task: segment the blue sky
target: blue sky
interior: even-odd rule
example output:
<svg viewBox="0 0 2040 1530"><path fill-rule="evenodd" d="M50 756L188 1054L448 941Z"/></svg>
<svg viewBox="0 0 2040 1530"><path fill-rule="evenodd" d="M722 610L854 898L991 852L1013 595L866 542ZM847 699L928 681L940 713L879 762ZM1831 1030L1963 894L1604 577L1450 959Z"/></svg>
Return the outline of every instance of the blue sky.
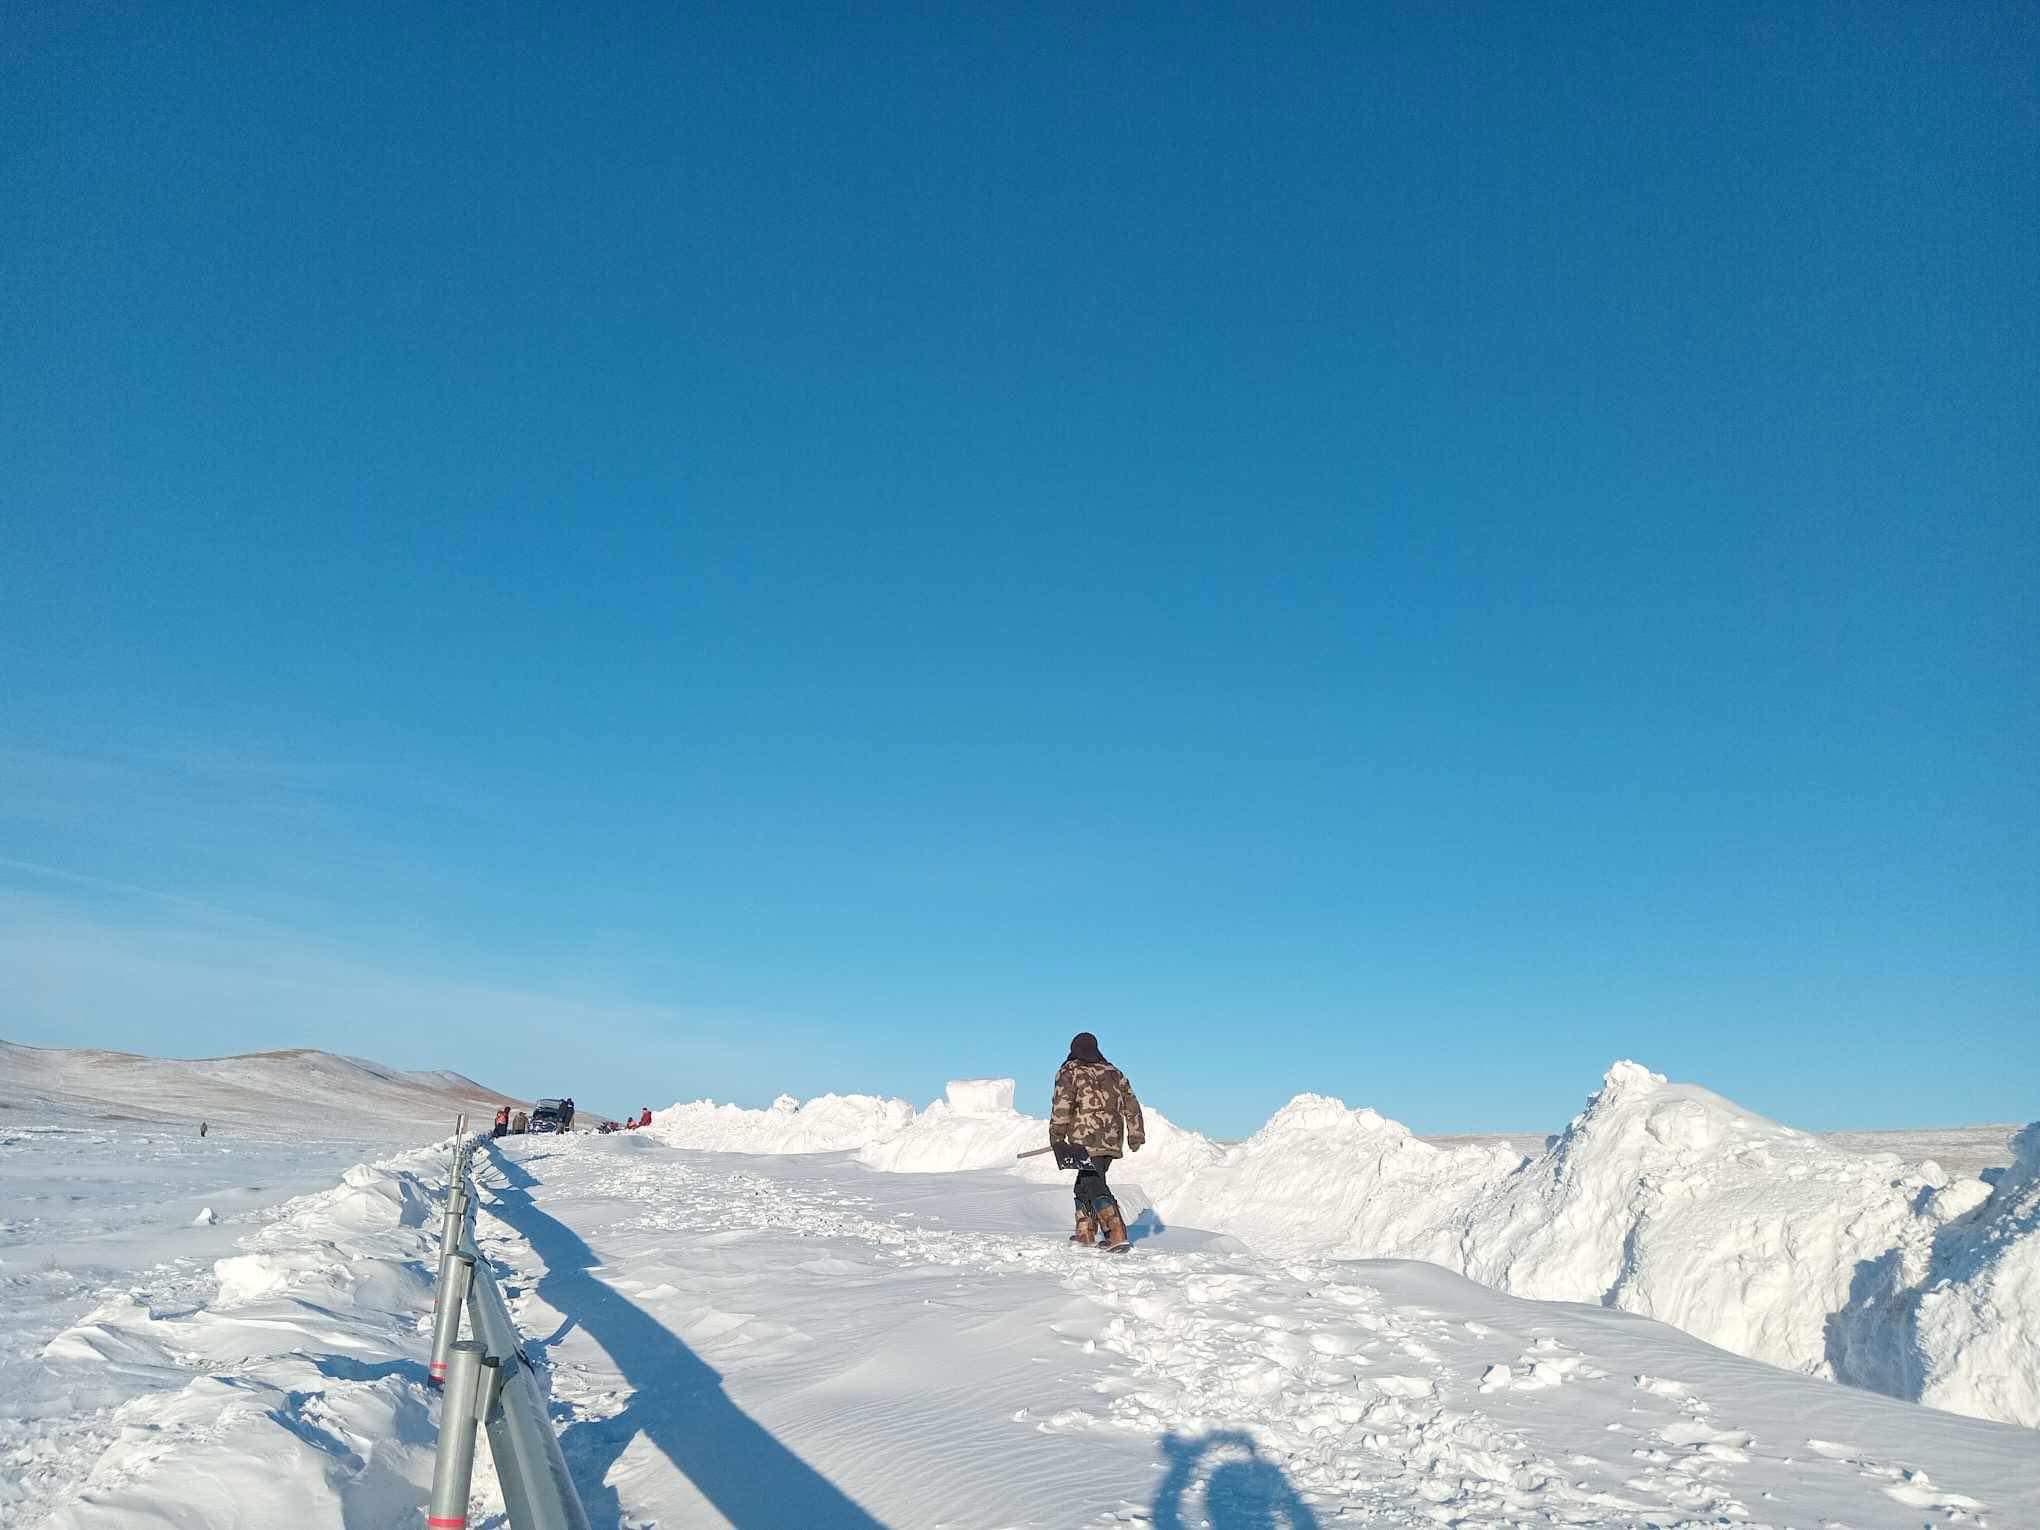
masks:
<svg viewBox="0 0 2040 1530"><path fill-rule="evenodd" d="M2040 14L2028 6L1261 8L604 9L599 15L30 4L11 12L0 80L14 125L0 146L0 1036L185 1055L309 1043L621 1108L856 1087L928 1098L953 1074L1014 1073L1035 1109L1072 1030L1094 1028L1146 1097L1186 1125L1238 1134L1306 1088L1437 1130L1556 1127L1623 1055L1808 1127L2024 1119L2040 1113L2040 619Z"/></svg>

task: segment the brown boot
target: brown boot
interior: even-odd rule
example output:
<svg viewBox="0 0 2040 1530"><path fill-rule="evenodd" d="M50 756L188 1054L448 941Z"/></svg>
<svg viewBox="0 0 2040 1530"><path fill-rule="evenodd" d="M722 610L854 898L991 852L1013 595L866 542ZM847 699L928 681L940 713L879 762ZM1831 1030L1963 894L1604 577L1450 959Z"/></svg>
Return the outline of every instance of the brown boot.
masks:
<svg viewBox="0 0 2040 1530"><path fill-rule="evenodd" d="M1097 1225L1091 1214L1081 1211L1076 1214L1075 1232L1070 1241L1080 1246L1089 1247L1096 1243Z"/></svg>
<svg viewBox="0 0 2040 1530"><path fill-rule="evenodd" d="M1098 1219L1104 1237L1105 1247L1114 1251L1123 1251L1131 1247L1121 1212L1115 1204L1101 1209Z"/></svg>

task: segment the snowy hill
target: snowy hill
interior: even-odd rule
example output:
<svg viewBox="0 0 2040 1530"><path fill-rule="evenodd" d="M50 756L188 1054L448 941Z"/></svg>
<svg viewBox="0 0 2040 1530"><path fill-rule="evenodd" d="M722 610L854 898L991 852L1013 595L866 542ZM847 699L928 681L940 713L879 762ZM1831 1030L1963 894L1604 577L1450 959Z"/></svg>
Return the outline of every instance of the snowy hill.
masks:
<svg viewBox="0 0 2040 1530"><path fill-rule="evenodd" d="M1221 1146L1147 1111L1150 1143L1114 1175L1169 1222L1233 1235L1260 1252L1289 1258L1424 1259L1516 1297L1591 1303L1654 1317L1739 1354L1993 1419L2040 1426L2040 1397L2010 1359L2040 1347L2040 1124L2019 1134L2017 1156L2001 1134L1991 1184L1888 1152L1858 1152L1758 1116L1697 1085L1679 1084L1627 1061L1614 1064L1583 1112L1531 1156L1499 1142L1428 1143L1387 1117L1319 1095L1299 1095L1247 1141ZM1046 1142L1046 1123L1013 1110L1011 1081L963 1080L921 1113L901 1101L829 1096L806 1107L783 1098L768 1112L699 1103L659 1114L652 1130L670 1145L770 1153L853 1150L865 1166L904 1173L999 1167L1029 1180L1060 1177L1045 1157L1016 1163L1013 1154Z"/></svg>
<svg viewBox="0 0 2040 1530"><path fill-rule="evenodd" d="M204 1120L218 1126L267 1132L303 1133L309 1126L322 1138L369 1141L422 1140L448 1133L458 1112L486 1118L508 1097L454 1072L404 1072L370 1061L303 1048L199 1059L171 1059L86 1049L46 1049L0 1041L0 1123L18 1127L57 1114L75 1118L185 1124Z"/></svg>

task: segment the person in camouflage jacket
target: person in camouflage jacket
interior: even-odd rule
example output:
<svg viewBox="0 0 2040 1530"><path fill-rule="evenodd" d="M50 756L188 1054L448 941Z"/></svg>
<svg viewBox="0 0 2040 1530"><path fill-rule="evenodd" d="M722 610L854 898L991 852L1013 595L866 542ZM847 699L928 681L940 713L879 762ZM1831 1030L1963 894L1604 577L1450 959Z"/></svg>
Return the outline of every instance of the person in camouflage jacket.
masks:
<svg viewBox="0 0 2040 1530"><path fill-rule="evenodd" d="M1124 1075L1103 1057L1094 1034L1085 1031L1072 1039L1069 1055L1056 1076L1049 1135L1060 1164L1073 1154L1081 1158L1075 1187L1076 1229L1071 1241L1088 1246L1101 1237L1113 1250L1129 1247L1124 1220L1105 1179L1111 1163L1125 1152L1139 1151L1146 1137L1138 1100Z"/></svg>

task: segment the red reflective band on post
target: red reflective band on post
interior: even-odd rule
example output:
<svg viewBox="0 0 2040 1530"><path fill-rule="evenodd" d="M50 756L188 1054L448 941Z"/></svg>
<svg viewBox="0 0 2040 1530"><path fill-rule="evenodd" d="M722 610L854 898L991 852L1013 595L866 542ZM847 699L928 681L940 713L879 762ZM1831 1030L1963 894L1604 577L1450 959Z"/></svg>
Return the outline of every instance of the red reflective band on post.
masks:
<svg viewBox="0 0 2040 1530"><path fill-rule="evenodd" d="M446 1365L436 1362L429 1365L429 1375L431 1380L435 1382L443 1382L446 1370Z"/></svg>
<svg viewBox="0 0 2040 1530"><path fill-rule="evenodd" d="M452 1518L432 1517L428 1516L427 1525L434 1530L461 1530L467 1523L465 1515L459 1518Z"/></svg>

